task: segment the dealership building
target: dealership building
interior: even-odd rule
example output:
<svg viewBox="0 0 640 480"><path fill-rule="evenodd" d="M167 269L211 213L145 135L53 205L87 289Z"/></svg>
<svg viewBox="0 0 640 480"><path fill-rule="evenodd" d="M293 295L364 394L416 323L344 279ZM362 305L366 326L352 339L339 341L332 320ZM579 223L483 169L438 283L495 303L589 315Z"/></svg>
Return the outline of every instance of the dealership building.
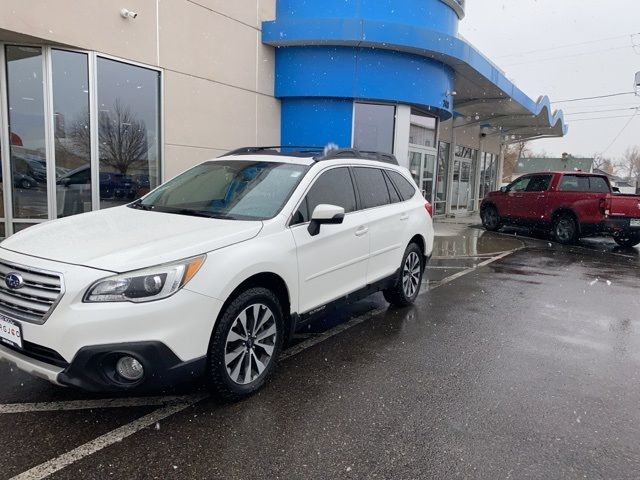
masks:
<svg viewBox="0 0 640 480"><path fill-rule="evenodd" d="M36 223L129 202L192 165L242 146L269 145L340 146L393 153L409 169L438 215L458 215L476 211L484 194L499 185L503 145L517 140L563 136L567 131L561 113L552 112L547 97L532 100L507 79L504 73L457 32L465 16L464 0L105 0L98 2L65 0L4 0L0 5L0 144L2 192L0 199L0 236L4 237Z"/></svg>

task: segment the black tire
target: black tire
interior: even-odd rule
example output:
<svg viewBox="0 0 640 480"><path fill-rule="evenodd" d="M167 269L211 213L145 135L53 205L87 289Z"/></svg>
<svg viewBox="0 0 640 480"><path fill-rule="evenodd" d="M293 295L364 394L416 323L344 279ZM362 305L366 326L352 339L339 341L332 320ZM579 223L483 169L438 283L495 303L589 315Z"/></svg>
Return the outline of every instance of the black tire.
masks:
<svg viewBox="0 0 640 480"><path fill-rule="evenodd" d="M487 231L497 231L503 226L496 207L492 205L488 205L482 210L481 215L482 224Z"/></svg>
<svg viewBox="0 0 640 480"><path fill-rule="evenodd" d="M420 290L421 283L424 270L424 256L421 248L415 243L410 243L404 254L394 286L383 291L384 298L393 306L403 307L411 305L414 303ZM414 262L417 258L417 270Z"/></svg>
<svg viewBox="0 0 640 480"><path fill-rule="evenodd" d="M636 245L640 244L640 234L629 234L624 236L613 236L614 240L619 246L627 248L635 247Z"/></svg>
<svg viewBox="0 0 640 480"><path fill-rule="evenodd" d="M569 214L561 214L554 219L553 226L553 233L556 241L564 245L576 243L579 237L579 226L574 216Z"/></svg>
<svg viewBox="0 0 640 480"><path fill-rule="evenodd" d="M267 288L255 287L240 293L222 312L211 338L208 355L208 382L211 390L221 398L228 401L237 401L253 394L262 387L274 371L284 338L284 325L282 309L278 298ZM263 317L258 313L258 322L252 312L255 305L260 305L259 312L263 312L263 306L273 315L273 324L268 320L264 320L264 326L247 336L251 339L250 344L239 338L230 342L229 339L246 335L242 331L241 314L245 315L246 328L251 330ZM273 349L265 368L260 373L257 361L264 362L266 351L257 338L266 331L267 322L275 327L275 338L266 338ZM235 372L236 368L240 369L235 381L232 376ZM231 361L226 361L240 350L242 351ZM246 375L242 375L242 371L248 372L249 380L246 384ZM254 369L257 375L253 378Z"/></svg>

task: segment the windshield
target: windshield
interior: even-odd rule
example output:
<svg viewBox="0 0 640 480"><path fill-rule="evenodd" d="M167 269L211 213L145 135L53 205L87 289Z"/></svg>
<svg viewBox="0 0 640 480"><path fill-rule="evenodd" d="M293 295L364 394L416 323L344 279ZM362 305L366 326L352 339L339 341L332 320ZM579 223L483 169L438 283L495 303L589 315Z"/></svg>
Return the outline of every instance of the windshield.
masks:
<svg viewBox="0 0 640 480"><path fill-rule="evenodd" d="M293 164L248 160L244 161L230 160L219 160L204 163L193 168L161 186L143 199L134 203L130 207L172 213L238 220L264 220L274 217L281 209L308 170L308 166Z"/></svg>

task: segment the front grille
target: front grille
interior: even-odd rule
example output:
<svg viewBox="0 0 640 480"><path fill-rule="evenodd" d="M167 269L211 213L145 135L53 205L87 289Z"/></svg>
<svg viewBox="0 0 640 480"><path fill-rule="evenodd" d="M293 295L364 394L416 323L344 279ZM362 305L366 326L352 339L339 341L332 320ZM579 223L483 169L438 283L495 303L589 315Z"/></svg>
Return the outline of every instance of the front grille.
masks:
<svg viewBox="0 0 640 480"><path fill-rule="evenodd" d="M11 263L0 261L0 313L12 318L38 324L43 324L63 294L63 282L60 274ZM23 286L18 289L11 289L5 284L5 279L8 273L18 273L24 280Z"/></svg>

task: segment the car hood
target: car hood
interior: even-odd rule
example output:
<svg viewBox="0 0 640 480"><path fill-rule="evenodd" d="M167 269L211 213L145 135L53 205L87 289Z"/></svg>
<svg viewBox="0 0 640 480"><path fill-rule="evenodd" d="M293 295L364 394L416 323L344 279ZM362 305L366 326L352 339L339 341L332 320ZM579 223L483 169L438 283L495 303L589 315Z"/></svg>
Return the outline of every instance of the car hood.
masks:
<svg viewBox="0 0 640 480"><path fill-rule="evenodd" d="M118 207L79 215L48 222L31 227L13 235L1 244L1 248L27 255L68 263L117 272L124 272L190 257L248 240L256 236L262 228L262 221L246 221L224 220L138 210L126 207Z"/></svg>

